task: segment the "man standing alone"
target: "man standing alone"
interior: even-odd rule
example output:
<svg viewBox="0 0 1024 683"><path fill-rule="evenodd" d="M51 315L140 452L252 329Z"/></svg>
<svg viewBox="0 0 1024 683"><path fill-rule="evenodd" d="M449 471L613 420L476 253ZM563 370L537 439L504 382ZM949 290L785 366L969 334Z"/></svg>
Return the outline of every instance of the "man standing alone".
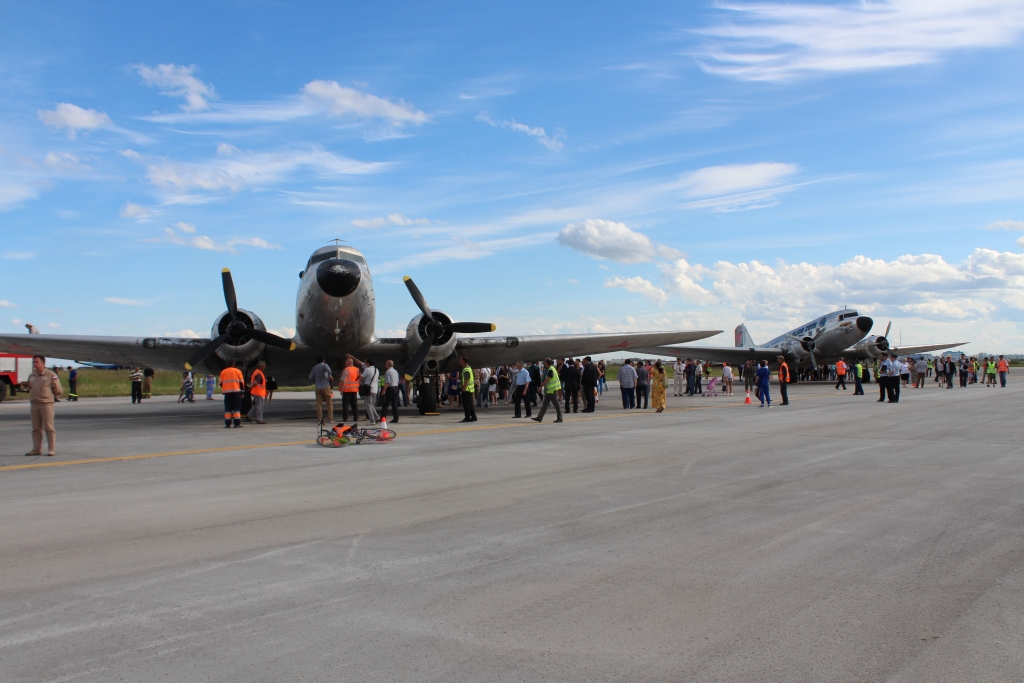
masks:
<svg viewBox="0 0 1024 683"><path fill-rule="evenodd" d="M467 357L464 356L460 358L461 371L460 374L460 384L461 396L465 418L459 422L473 422L477 421L474 404L475 380L472 368L470 366Z"/></svg>
<svg viewBox="0 0 1024 683"><path fill-rule="evenodd" d="M143 395L143 374L138 367L133 367L129 377L131 384L131 395L133 404L137 403L141 404Z"/></svg>
<svg viewBox="0 0 1024 683"><path fill-rule="evenodd" d="M78 401L77 388L78 370L73 367L69 367L69 395L67 400L76 402ZM1005 380L1004 385L1005 387Z"/></svg>
<svg viewBox="0 0 1024 683"><path fill-rule="evenodd" d="M333 393L332 386L333 378L330 366L326 364L323 357L319 357L309 376L309 380L315 383L316 407L318 421L323 423L323 413L321 404L326 402L328 424L333 423ZM343 410L345 405L343 401Z"/></svg>
<svg viewBox="0 0 1024 683"><path fill-rule="evenodd" d="M32 360L33 371L27 380L30 390L31 414L33 449L24 455L29 456L41 455L43 431L47 434L48 456L55 456L56 437L54 423L54 402L62 396L62 389L59 379L55 373L45 368L45 357L36 354Z"/></svg>

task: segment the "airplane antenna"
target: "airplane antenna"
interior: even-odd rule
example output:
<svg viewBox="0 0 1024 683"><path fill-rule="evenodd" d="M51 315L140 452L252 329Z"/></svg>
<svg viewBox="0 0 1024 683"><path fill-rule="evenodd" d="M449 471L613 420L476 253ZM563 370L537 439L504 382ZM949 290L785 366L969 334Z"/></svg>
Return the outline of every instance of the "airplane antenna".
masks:
<svg viewBox="0 0 1024 683"><path fill-rule="evenodd" d="M333 241L335 244L335 246L337 246L341 243L345 243L347 244L344 240L338 239L337 238L329 241Z"/></svg>

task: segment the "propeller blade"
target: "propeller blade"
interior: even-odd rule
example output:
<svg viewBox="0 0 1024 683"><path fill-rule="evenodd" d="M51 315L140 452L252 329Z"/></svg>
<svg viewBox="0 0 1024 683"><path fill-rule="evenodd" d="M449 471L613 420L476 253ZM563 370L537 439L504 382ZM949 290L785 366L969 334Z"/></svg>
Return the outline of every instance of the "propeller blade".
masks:
<svg viewBox="0 0 1024 683"><path fill-rule="evenodd" d="M413 299L423 314L429 321L433 322L433 317L431 311L422 294L411 278L410 276L404 276L403 279Z"/></svg>
<svg viewBox="0 0 1024 683"><path fill-rule="evenodd" d="M184 366L186 370L191 370L196 366L204 361L213 353L225 342L229 335L226 333L213 339L208 343L189 360Z"/></svg>
<svg viewBox="0 0 1024 683"><path fill-rule="evenodd" d="M237 315L237 301L232 277L229 269L225 267L222 271L222 281L225 300L230 315L232 320L236 319Z"/></svg>
<svg viewBox="0 0 1024 683"><path fill-rule="evenodd" d="M889 333L891 328L892 321L890 320L886 328L885 334L883 336L887 338L888 338Z"/></svg>
<svg viewBox="0 0 1024 683"><path fill-rule="evenodd" d="M407 380L412 380L415 375L419 370L429 351L432 344L432 339L429 338L423 341L415 353L407 371L405 376Z"/></svg>
<svg viewBox="0 0 1024 683"><path fill-rule="evenodd" d="M817 369L818 367L814 354L813 350L811 350L807 353L809 353L809 358L812 368Z"/></svg>
<svg viewBox="0 0 1024 683"><path fill-rule="evenodd" d="M459 333L473 333L490 332L495 331L496 327L494 324L488 323L460 322L456 322L444 326L444 330Z"/></svg>
<svg viewBox="0 0 1024 683"><path fill-rule="evenodd" d="M292 341L271 333L251 327L247 327L244 332L252 338L257 340L267 345L291 351L296 348L296 344Z"/></svg>

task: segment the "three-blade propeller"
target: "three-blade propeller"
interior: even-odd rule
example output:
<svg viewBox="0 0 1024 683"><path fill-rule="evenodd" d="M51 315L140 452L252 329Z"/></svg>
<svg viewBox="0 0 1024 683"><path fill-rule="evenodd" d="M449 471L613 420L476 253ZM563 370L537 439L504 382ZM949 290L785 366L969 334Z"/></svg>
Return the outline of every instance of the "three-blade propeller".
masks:
<svg viewBox="0 0 1024 683"><path fill-rule="evenodd" d="M478 333L495 331L496 325L489 323L465 322L450 322L446 323L434 317L421 292L409 276L405 276L403 279L413 299L421 311L425 322L423 340L415 352L406 372L406 378L411 379L418 372L430 350L431 346L449 332L462 333Z"/></svg>
<svg viewBox="0 0 1024 683"><path fill-rule="evenodd" d="M225 267L222 271L222 281L224 296L228 311L227 315L228 323L224 333L213 339L198 351L185 365L186 370L191 370L205 360L227 341L239 342L246 337L255 339L269 346L293 351L297 345L293 342L268 332L255 328L239 319L235 290L230 270Z"/></svg>
<svg viewBox="0 0 1024 683"><path fill-rule="evenodd" d="M800 343L801 347L808 353L810 363L812 368L816 369L818 367L814 353L816 345L816 340L825 332L824 328L820 328L813 338L803 338L792 335L786 335L790 338Z"/></svg>

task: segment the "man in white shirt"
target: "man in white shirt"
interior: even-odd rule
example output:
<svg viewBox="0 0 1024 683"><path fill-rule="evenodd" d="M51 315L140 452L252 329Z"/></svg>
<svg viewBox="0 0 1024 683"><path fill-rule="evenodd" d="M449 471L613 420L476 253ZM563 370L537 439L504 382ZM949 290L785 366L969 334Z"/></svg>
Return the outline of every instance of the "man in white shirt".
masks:
<svg viewBox="0 0 1024 683"><path fill-rule="evenodd" d="M391 405L393 416L392 424L399 422L399 413L400 377L398 372L393 366L393 361L389 360L385 363L383 403L381 409L381 413L386 416L387 409Z"/></svg>
<svg viewBox="0 0 1024 683"><path fill-rule="evenodd" d="M477 407L486 407L489 403L489 399L487 395L488 385L488 381L490 377L490 368L483 367L478 370L476 398L476 403Z"/></svg>
<svg viewBox="0 0 1024 683"><path fill-rule="evenodd" d="M673 396L683 396L685 389L685 364L681 357L677 357L675 362L672 367L674 372L673 391Z"/></svg>
<svg viewBox="0 0 1024 683"><path fill-rule="evenodd" d="M528 395L528 389L531 382L530 372L524 367L523 361L517 361L513 374L513 379L514 389L512 394L515 408L514 418L522 418L521 403L525 404L526 417L531 417L531 402Z"/></svg>

